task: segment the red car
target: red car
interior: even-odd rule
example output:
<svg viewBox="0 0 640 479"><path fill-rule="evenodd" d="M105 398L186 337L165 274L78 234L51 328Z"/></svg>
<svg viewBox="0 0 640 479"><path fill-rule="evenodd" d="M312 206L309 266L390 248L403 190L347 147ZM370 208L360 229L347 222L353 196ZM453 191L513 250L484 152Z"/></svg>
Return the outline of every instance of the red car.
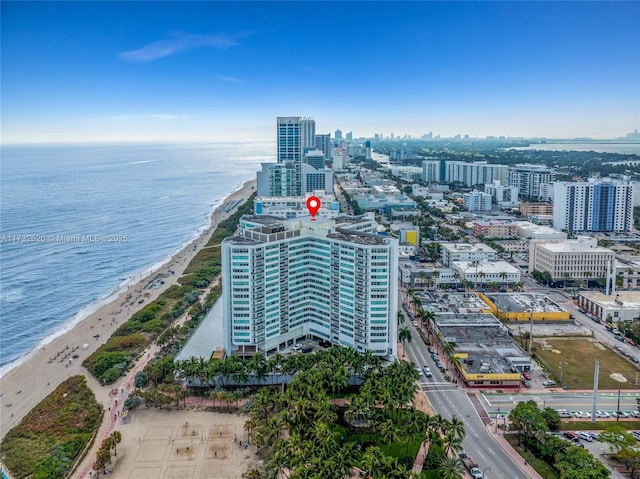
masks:
<svg viewBox="0 0 640 479"><path fill-rule="evenodd" d="M531 375L527 372L523 372L522 375L523 378L527 380L531 380Z"/></svg>

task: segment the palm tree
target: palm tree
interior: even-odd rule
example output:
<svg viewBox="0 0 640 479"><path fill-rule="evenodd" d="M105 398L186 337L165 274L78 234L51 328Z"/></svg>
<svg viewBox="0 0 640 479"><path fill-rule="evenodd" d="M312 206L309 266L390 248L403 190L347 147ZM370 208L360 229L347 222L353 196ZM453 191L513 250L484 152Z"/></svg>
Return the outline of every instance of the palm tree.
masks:
<svg viewBox="0 0 640 479"><path fill-rule="evenodd" d="M459 439L463 440L465 436L464 424L463 421L458 418L454 415L451 420L450 423L449 427L455 434Z"/></svg>
<svg viewBox="0 0 640 479"><path fill-rule="evenodd" d="M114 455L118 456L117 455L117 452L116 447L122 440L122 434L118 431L116 430L112 432L112 433L109 437L113 438L113 443Z"/></svg>
<svg viewBox="0 0 640 479"><path fill-rule="evenodd" d="M405 328L400 329L398 333L398 338L402 343L404 348L404 345L406 341L410 342L412 341L412 337L411 333L409 329L405 327ZM403 350L403 356L404 354L404 349Z"/></svg>
<svg viewBox="0 0 640 479"><path fill-rule="evenodd" d="M446 455L451 455L461 450L462 450L462 440L456 436L455 432L448 428L450 426L447 426L447 429L444 435L443 440L443 444L444 450Z"/></svg>
<svg viewBox="0 0 640 479"><path fill-rule="evenodd" d="M399 431L394 422L390 419L389 419L383 423L380 428L380 438L384 441L389 445L393 442L397 441L399 436L398 437Z"/></svg>
<svg viewBox="0 0 640 479"><path fill-rule="evenodd" d="M486 283L484 281L486 274L484 271L480 271L478 274L478 277L482 280L481 283L482 284Z"/></svg>
<svg viewBox="0 0 640 479"><path fill-rule="evenodd" d="M102 449L109 451L115 448L116 446L115 439L114 439L111 434L110 436L105 437L101 445L101 449Z"/></svg>
<svg viewBox="0 0 640 479"><path fill-rule="evenodd" d="M97 452L96 460L91 468L96 471L96 477L99 477L100 471L103 471L107 464L111 463L111 458L109 450L105 449L99 449Z"/></svg>
<svg viewBox="0 0 640 479"><path fill-rule="evenodd" d="M432 273L432 277L434 282L434 288L437 293L438 288L437 281L440 275L440 274L439 270L435 269L434 269Z"/></svg>
<svg viewBox="0 0 640 479"><path fill-rule="evenodd" d="M443 479L460 479L464 477L464 466L458 458L454 457L445 457L442 461L440 468L440 474Z"/></svg>
<svg viewBox="0 0 640 479"><path fill-rule="evenodd" d="M503 271L499 273L499 277L501 278L502 282L502 287L501 289L506 291L505 285L506 279L508 276L508 274L504 271Z"/></svg>
<svg viewBox="0 0 640 479"><path fill-rule="evenodd" d="M590 271L585 271L587 272L584 272L585 281L584 282L584 289L587 289L588 287L589 277L590 279L593 275L594 274Z"/></svg>

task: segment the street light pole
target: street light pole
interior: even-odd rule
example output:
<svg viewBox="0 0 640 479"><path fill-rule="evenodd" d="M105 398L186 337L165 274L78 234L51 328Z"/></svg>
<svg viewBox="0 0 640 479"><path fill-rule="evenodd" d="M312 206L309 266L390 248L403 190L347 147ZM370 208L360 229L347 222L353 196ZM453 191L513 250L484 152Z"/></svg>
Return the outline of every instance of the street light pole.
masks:
<svg viewBox="0 0 640 479"><path fill-rule="evenodd" d="M619 421L620 411L620 402L621 388L619 387L617 399L616 419L616 423L617 422Z"/></svg>

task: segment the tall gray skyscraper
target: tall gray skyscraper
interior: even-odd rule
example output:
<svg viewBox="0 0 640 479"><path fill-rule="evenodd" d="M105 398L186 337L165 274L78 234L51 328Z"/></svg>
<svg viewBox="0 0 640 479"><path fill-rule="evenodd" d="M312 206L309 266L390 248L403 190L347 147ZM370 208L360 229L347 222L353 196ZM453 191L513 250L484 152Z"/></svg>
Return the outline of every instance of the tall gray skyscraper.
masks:
<svg viewBox="0 0 640 479"><path fill-rule="evenodd" d="M310 118L302 118L301 123L302 147L304 154L304 152L316 149L315 126L315 121Z"/></svg>

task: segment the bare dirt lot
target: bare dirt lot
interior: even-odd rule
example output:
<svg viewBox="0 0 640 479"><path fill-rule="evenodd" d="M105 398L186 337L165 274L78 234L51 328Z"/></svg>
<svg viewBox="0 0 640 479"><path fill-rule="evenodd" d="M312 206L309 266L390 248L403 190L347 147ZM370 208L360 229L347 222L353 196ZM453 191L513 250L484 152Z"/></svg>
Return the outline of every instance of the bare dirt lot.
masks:
<svg viewBox="0 0 640 479"><path fill-rule="evenodd" d="M105 477L116 479L239 479L247 469L258 466L260 462L256 454L255 446L245 446L248 436L243 427L246 417L242 415L192 410L165 410L143 407L129 413L130 420L118 428L122 435L122 441L117 450L117 456L113 456L112 473Z"/></svg>

